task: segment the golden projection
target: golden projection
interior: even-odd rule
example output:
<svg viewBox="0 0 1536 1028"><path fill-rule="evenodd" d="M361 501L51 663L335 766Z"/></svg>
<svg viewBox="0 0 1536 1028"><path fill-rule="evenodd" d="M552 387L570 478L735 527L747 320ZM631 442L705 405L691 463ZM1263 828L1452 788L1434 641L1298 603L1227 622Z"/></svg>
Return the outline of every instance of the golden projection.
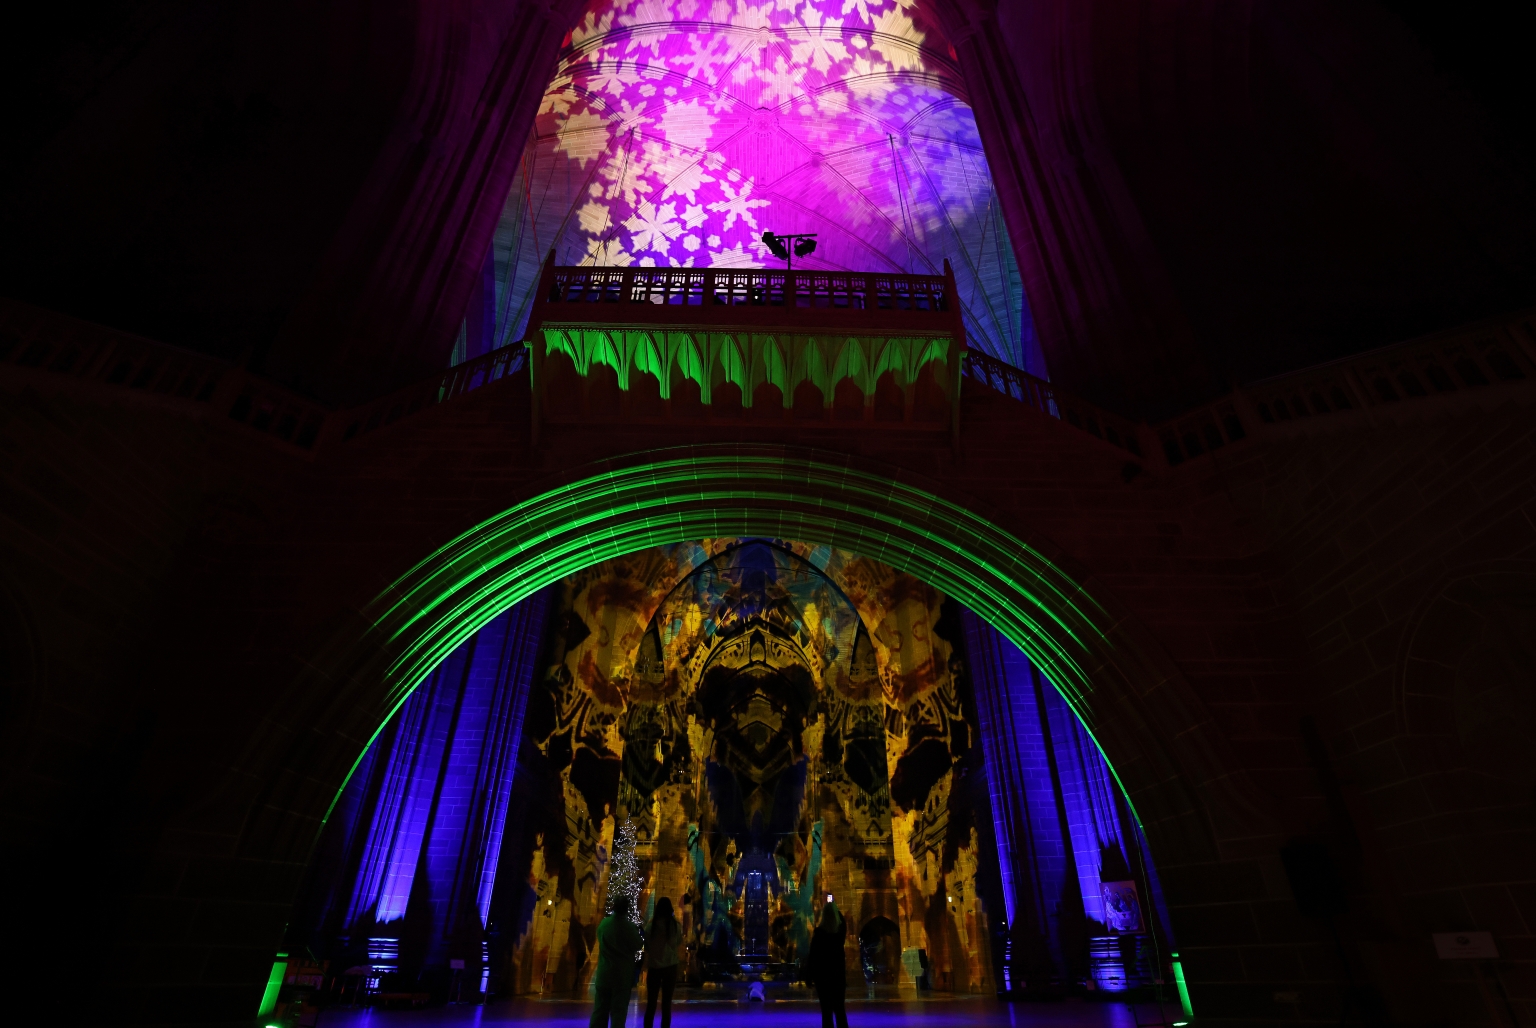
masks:
<svg viewBox="0 0 1536 1028"><path fill-rule="evenodd" d="M530 700L519 773L536 772L538 800L515 816L507 831L525 836L520 868L536 898L511 954L511 982L519 993L567 993L584 988L595 968L594 939L603 908L606 866L616 826L629 819L637 829L636 854L646 880L642 909L667 895L684 919L689 982L749 975L791 977L828 892L850 921L849 972L880 984L912 987L920 974L935 988L971 992L993 988L988 924L977 895L978 825L991 823L965 778L980 762L955 610L938 591L885 565L824 547L765 540L711 540L643 551L573 574L554 600L545 675Z"/></svg>

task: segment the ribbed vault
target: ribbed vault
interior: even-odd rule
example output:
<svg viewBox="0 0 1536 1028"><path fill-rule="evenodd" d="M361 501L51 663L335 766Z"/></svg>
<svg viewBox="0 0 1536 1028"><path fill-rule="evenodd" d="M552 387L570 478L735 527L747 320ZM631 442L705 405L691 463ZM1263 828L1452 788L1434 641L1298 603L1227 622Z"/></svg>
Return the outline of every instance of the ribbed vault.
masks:
<svg viewBox="0 0 1536 1028"><path fill-rule="evenodd" d="M818 234L818 249L796 267L939 274L947 257L954 267L971 345L1036 372L1041 369L1017 267L953 49L924 5L907 0L822 0L764 3L691 0L593 0L568 36L503 214L486 276L494 279L495 344L514 341L525 319L540 260L553 248L559 263L628 266L783 267L759 241L763 231Z"/></svg>

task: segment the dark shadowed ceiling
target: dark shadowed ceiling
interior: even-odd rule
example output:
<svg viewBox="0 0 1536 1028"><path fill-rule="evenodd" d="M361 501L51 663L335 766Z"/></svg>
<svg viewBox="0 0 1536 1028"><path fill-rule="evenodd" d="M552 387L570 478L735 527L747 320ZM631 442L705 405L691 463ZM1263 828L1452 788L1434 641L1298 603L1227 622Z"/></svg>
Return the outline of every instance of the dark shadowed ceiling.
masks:
<svg viewBox="0 0 1536 1028"><path fill-rule="evenodd" d="M933 18L951 41L969 102L996 181L1017 263L1053 378L1114 407L1144 413L1200 397L1229 383L1317 362L1536 301L1536 233L1525 15L1516 5L1251 0L1242 4L1133 4L1123 0L987 5L935 0ZM30 6L0 41L0 105L8 130L0 144L1 273L9 295L212 354L246 360L319 397L346 402L445 364L555 69L561 43L582 12L579 4L461 4L117 2ZM991 42L1007 62L979 78L977 40ZM1038 201L1023 217L1017 196Z"/></svg>

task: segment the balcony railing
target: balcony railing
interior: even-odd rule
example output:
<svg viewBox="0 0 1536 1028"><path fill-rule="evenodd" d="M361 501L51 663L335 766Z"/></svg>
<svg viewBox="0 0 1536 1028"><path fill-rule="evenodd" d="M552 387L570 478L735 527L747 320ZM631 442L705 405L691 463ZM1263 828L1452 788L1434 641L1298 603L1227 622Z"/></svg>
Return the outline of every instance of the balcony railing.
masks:
<svg viewBox="0 0 1536 1028"><path fill-rule="evenodd" d="M516 373L526 367L528 351L521 343L497 349L450 368L438 375L339 414L345 421L340 440L344 442L390 424L423 408L445 402Z"/></svg>
<svg viewBox="0 0 1536 1028"><path fill-rule="evenodd" d="M951 335L963 344L963 323L952 271L946 260L944 275L921 275L748 269L620 268L556 266L551 253L544 267L526 335L534 339L544 323L708 326L749 324L754 327L803 330L892 331Z"/></svg>
<svg viewBox="0 0 1536 1028"><path fill-rule="evenodd" d="M755 306L942 311L948 309L943 276L893 275L747 270L711 270L644 268L614 269L555 266L546 303L644 303L679 306Z"/></svg>
<svg viewBox="0 0 1536 1028"><path fill-rule="evenodd" d="M1108 442L1137 456L1143 455L1136 424L1061 391L1048 382L979 351L967 352L964 368L965 377Z"/></svg>
<svg viewBox="0 0 1536 1028"><path fill-rule="evenodd" d="M1436 398L1475 397L1483 390L1536 381L1536 309L1402 342L1326 364L1252 383L1219 400L1178 417L1156 430L1166 462L1173 466L1267 431L1281 432L1310 423L1322 428L1335 416L1412 408L1415 403Z"/></svg>
<svg viewBox="0 0 1536 1028"><path fill-rule="evenodd" d="M328 414L323 407L225 362L151 340L11 301L0 302L0 364L44 371L101 387L116 387L154 402L185 405L202 413L213 409L254 432L309 451L314 447Z"/></svg>
<svg viewBox="0 0 1536 1028"><path fill-rule="evenodd" d="M1156 426L1138 426L979 351L960 351L957 335L922 319L958 317L947 277L857 275L680 269L549 269L579 273L561 279L562 296L581 297L544 304L546 309L582 313L557 320L603 328L595 312L701 309L742 323L745 312L719 310L758 305L812 319L795 324L794 336L811 336L829 314L902 319L890 335L914 344L906 369L907 381L926 363L937 361L953 372L950 355L964 353L963 377L1158 465L1178 465L1218 449L1304 423L1325 425L1338 415L1433 406L1434 398L1505 396L1502 390L1536 384L1536 309L1494 319L1257 383ZM228 363L12 301L0 300L0 368L143 396L146 401L213 413L221 421L310 453L346 442L525 369L534 340L494 351L350 410L332 410ZM853 364L822 353L822 386L835 385ZM832 345L851 356L859 344L856 330L845 341L804 339L800 352ZM861 364L864 390L883 365L871 364L872 347ZM637 319L615 314L609 328ZM788 360L780 370L789 375L799 360ZM695 347L702 366L710 351ZM864 324L870 337L883 326ZM761 310L748 323L760 325Z"/></svg>
<svg viewBox="0 0 1536 1028"><path fill-rule="evenodd" d="M886 375L910 398L919 378L927 374L942 392L951 432L957 431L960 360L965 351L965 332L952 269L946 260L944 275L926 275L745 269L556 266L552 251L542 271L526 335L532 354L535 434L543 422L581 421L609 410L588 397L589 376L599 364L611 367L626 398L640 375L654 376L664 407L655 417L671 419L674 387L692 380L705 407L712 410L717 386L735 385L743 407L752 405L757 387L772 384L786 406L805 382L818 387L826 420L836 420L834 389L844 378L856 382L865 399L864 421L876 425L875 397L879 381ZM901 422L910 423L913 403L907 401ZM572 389L562 383L573 372L577 380Z"/></svg>

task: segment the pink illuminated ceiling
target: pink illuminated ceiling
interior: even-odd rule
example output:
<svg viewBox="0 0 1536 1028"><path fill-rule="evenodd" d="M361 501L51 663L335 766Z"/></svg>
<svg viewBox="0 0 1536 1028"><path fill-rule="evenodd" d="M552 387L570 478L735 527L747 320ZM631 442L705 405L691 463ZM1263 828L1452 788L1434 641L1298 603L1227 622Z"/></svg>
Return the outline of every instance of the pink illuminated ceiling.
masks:
<svg viewBox="0 0 1536 1028"><path fill-rule="evenodd" d="M501 220L494 253L495 317L500 341L517 337L540 258L553 246L560 264L783 267L759 241L763 231L818 233L818 250L796 267L938 274L949 258L963 299L971 343L1017 365L1039 367L1019 277L954 53L920 3L894 0L780 0L757 5L739 0L595 0L568 36Z"/></svg>

